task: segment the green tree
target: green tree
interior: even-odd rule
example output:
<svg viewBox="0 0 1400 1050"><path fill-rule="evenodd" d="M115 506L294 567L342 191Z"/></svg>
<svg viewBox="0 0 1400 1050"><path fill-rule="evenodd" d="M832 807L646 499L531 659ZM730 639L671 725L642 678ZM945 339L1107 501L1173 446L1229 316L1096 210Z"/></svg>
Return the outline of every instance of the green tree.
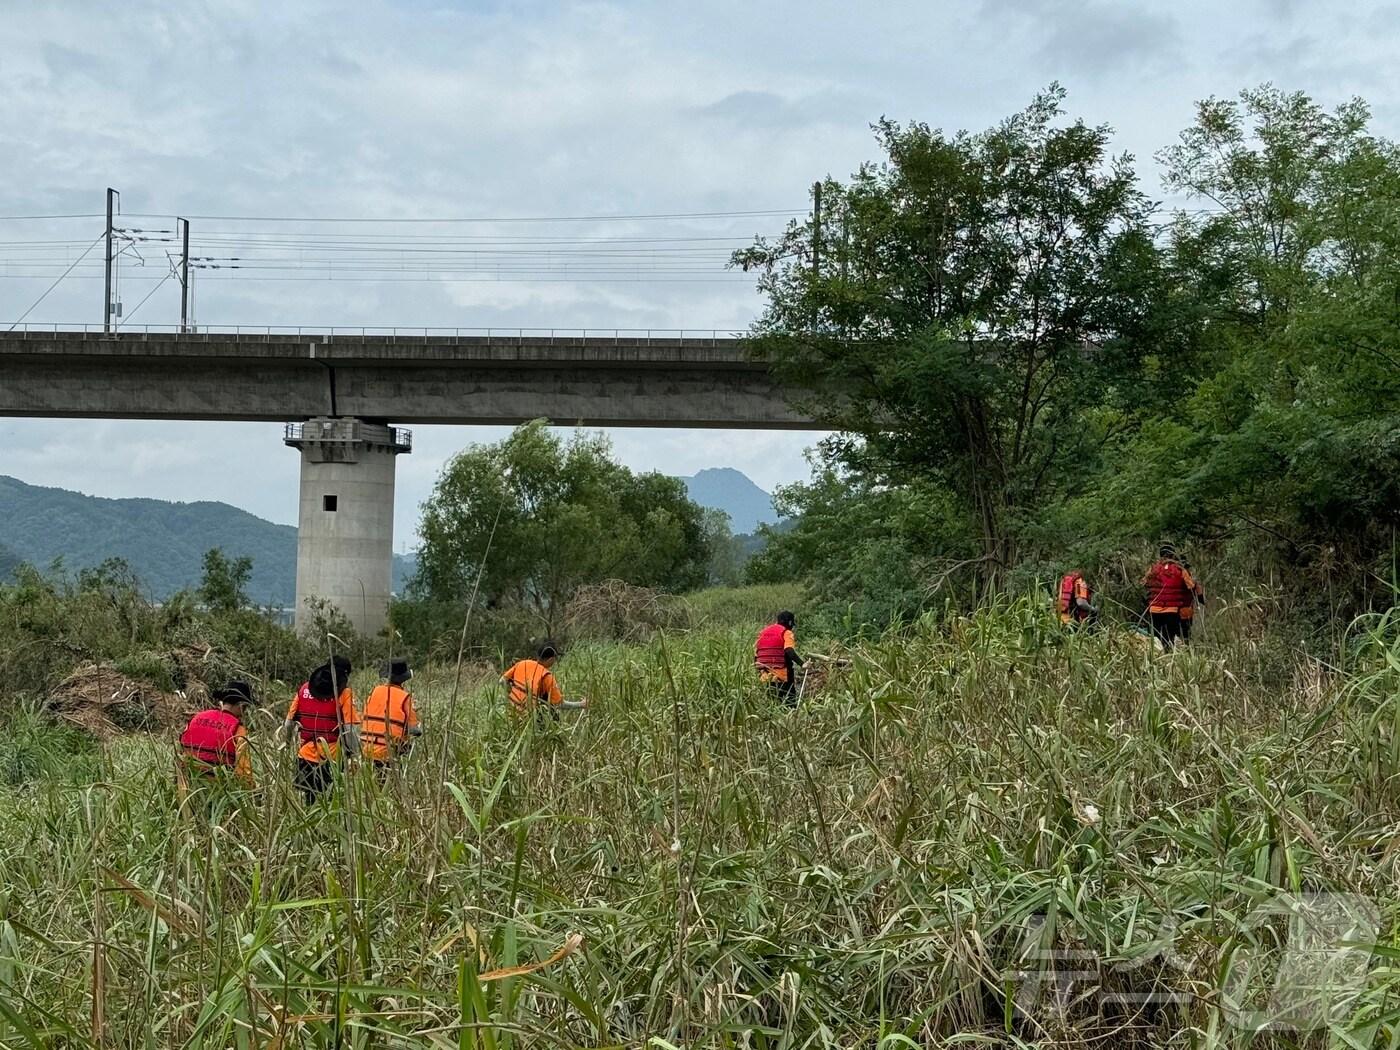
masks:
<svg viewBox="0 0 1400 1050"><path fill-rule="evenodd" d="M1016 559L1024 526L1043 502L1073 488L1102 439L1079 420L1082 407L1097 402L1141 341L1159 260L1148 222L1153 208L1138 188L1129 158L1109 156L1109 128L1061 122L1064 91L1054 85L1023 110L986 133L948 136L921 123L880 122L876 129L886 162L864 165L847 183L823 182L823 220L792 224L781 238L735 253L734 264L757 270L769 305L752 332L756 348L772 358L783 375L810 390L809 405L837 435L822 445L827 461L876 486L926 483L955 495L979 537L978 563L983 584L996 585Z"/></svg>
<svg viewBox="0 0 1400 1050"><path fill-rule="evenodd" d="M1120 531L1242 537L1253 551L1269 550L1292 567L1313 567L1330 588L1345 580L1374 589L1388 577L1400 512L1400 198L1400 150L1368 132L1368 109L1357 99L1328 112L1306 96L1266 87L1242 93L1238 101L1208 99L1177 143L1160 154L1168 187L1189 197L1197 208L1179 213L1171 231L1172 270L1197 309L1193 353L1178 358L1169 376L1177 397L1165 400L1107 470L1094 514Z"/></svg>
<svg viewBox="0 0 1400 1050"><path fill-rule="evenodd" d="M423 540L413 592L422 601L459 606L477 590L487 607L528 608L542 631L553 631L563 606L580 585L616 578L637 585L679 591L704 584L708 559L701 509L687 498L682 481L657 474L636 474L612 460L609 443L601 435L578 432L567 443L551 433L543 420L522 426L501 443L471 447L448 462L424 506L420 532Z"/></svg>
<svg viewBox="0 0 1400 1050"><path fill-rule="evenodd" d="M734 586L742 581L746 557L743 540L733 534L729 515L724 511L714 508L706 508L703 513L703 528L708 556L707 583L714 586Z"/></svg>
<svg viewBox="0 0 1400 1050"><path fill-rule="evenodd" d="M117 620L119 630L133 645L141 630L144 614L149 610L142 596L140 580L124 558L115 557L104 560L100 565L79 570L76 591L87 598L95 605L105 606Z"/></svg>
<svg viewBox="0 0 1400 1050"><path fill-rule="evenodd" d="M881 627L917 614L926 604L951 596L967 599L965 582L956 578L960 564L977 556L978 540L957 500L948 491L921 479L902 486L884 486L828 468L819 470L810 483L784 486L775 494L775 505L787 523L759 529L765 545L745 566L746 579L755 584L805 581L809 598L831 619Z"/></svg>
<svg viewBox="0 0 1400 1050"><path fill-rule="evenodd" d="M202 576L198 594L201 602L212 612L231 612L246 607L248 603L246 589L252 573L253 561L247 555L229 559L220 548L211 548L204 554Z"/></svg>

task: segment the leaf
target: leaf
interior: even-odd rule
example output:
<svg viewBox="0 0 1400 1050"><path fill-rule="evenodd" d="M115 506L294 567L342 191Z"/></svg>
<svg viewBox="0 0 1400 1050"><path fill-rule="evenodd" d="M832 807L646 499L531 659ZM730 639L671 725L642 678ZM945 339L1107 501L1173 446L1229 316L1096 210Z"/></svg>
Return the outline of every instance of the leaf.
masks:
<svg viewBox="0 0 1400 1050"><path fill-rule="evenodd" d="M198 914L191 906L171 897L168 906L124 876L110 868L102 867L100 872L118 885L114 889L119 889L143 908L158 915L170 929L187 937L195 936L202 923Z"/></svg>
<svg viewBox="0 0 1400 1050"><path fill-rule="evenodd" d="M464 937L470 940L471 944L477 950L479 961L483 966L487 961L487 954L485 948L481 945L478 931L473 925L464 921L462 929L448 936L432 949L432 955L441 956L451 947Z"/></svg>
<svg viewBox="0 0 1400 1050"><path fill-rule="evenodd" d="M584 945L584 934L575 932L568 935L562 946L546 959L535 963L492 970L478 975L477 980L483 983L491 982L534 973L556 964L571 955Z"/></svg>

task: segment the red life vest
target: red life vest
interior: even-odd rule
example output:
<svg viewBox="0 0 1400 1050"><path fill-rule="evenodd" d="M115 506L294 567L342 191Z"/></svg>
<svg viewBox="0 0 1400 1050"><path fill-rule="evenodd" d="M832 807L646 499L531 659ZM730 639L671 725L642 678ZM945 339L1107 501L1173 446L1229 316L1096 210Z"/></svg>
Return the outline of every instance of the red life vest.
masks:
<svg viewBox="0 0 1400 1050"><path fill-rule="evenodd" d="M1185 580L1183 567L1178 563L1167 561L1160 561L1152 566L1147 576L1147 586L1149 593L1149 606L1176 609L1191 604L1192 597Z"/></svg>
<svg viewBox="0 0 1400 1050"><path fill-rule="evenodd" d="M208 767L234 767L237 759L237 747L236 740L240 723L236 716L218 709L208 709L193 716L179 739L184 755Z"/></svg>
<svg viewBox="0 0 1400 1050"><path fill-rule="evenodd" d="M332 745L337 744L341 726L339 714L340 707L338 699L320 699L311 695L309 684L304 683L298 691L295 716L302 745L320 740Z"/></svg>
<svg viewBox="0 0 1400 1050"><path fill-rule="evenodd" d="M783 624L775 623L766 627L759 633L755 646L755 663L763 667L778 669L785 669L787 665L784 640L788 629Z"/></svg>
<svg viewBox="0 0 1400 1050"><path fill-rule="evenodd" d="M1058 604L1058 612L1063 616L1067 614L1075 619L1084 619L1089 614L1079 609L1075 601L1076 584L1084 580L1081 572L1075 571L1063 576L1060 582ZM1084 588L1084 597L1086 601L1090 601L1090 592L1086 582Z"/></svg>

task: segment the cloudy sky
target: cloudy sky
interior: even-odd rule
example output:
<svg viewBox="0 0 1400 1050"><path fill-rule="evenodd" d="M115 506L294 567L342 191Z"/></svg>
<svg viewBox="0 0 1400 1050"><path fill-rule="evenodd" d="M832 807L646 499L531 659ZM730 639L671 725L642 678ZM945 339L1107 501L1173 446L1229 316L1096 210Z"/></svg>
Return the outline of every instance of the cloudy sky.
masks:
<svg viewBox="0 0 1400 1050"><path fill-rule="evenodd" d="M1270 80L1333 104L1355 94L1372 102L1376 131L1400 135L1400 5L1273 0L1155 3L1108 0L970 0L912 3L547 3L450 0L91 2L12 0L0 6L0 216L99 214L106 185L117 187L127 228L169 230L173 214L194 215L195 254L260 256L267 269L196 272L195 319L202 324L743 329L762 306L750 282L719 267L723 252L804 208L814 178L845 174L875 154L868 124L884 115L955 129L988 127L1054 79L1069 88L1071 113L1111 125L1155 192L1153 154L1190 121L1193 100ZM0 420L0 474L102 495L225 500L279 522L295 522L297 460L273 425ZM100 218L0 222L0 320L101 323L100 248L39 303L34 301L101 231ZM766 487L806 476L802 435L679 431L615 431L617 455L632 467L688 473L706 466L737 466ZM415 453L400 460L397 548L411 537L417 509L447 455L500 430L419 427ZM164 276L166 244L149 240L121 260L121 296L130 326L178 320L178 288ZM332 265L346 246L460 244L468 237L497 250L449 272L398 258L396 274ZM549 222L325 223L324 219L554 219ZM561 254L608 243L623 246L599 265Z"/></svg>

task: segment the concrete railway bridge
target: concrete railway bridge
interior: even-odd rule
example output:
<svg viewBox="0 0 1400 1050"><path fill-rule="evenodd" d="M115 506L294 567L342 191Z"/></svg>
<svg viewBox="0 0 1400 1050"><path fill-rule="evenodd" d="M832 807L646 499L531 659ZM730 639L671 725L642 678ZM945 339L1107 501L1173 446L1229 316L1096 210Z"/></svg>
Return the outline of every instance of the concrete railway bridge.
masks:
<svg viewBox="0 0 1400 1050"><path fill-rule="evenodd" d="M361 630L373 634L385 624L390 594L396 456L411 452L411 432L400 424L512 425L544 416L559 425L812 430L815 424L790 406L787 392L737 338L711 331L564 330L544 329L202 328L197 331L35 326L0 333L0 416L285 422L284 441L301 454L296 609L298 627L308 622L308 597L331 601Z"/></svg>

